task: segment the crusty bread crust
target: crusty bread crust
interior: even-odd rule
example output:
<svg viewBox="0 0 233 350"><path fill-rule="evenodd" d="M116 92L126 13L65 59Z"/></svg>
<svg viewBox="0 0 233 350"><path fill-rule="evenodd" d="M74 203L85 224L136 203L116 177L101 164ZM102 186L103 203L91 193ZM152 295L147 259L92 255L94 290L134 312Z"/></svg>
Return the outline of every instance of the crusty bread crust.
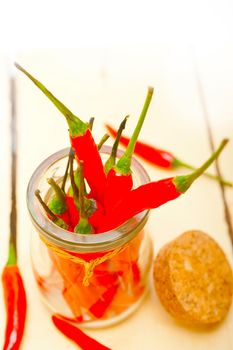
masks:
<svg viewBox="0 0 233 350"><path fill-rule="evenodd" d="M169 313L177 319L194 324L209 324L221 321L227 313L231 304L233 291L233 280L232 271L224 253L217 243L208 235L200 231L188 231L183 234L162 248L156 258L154 265L154 278L156 291L163 305Z"/></svg>

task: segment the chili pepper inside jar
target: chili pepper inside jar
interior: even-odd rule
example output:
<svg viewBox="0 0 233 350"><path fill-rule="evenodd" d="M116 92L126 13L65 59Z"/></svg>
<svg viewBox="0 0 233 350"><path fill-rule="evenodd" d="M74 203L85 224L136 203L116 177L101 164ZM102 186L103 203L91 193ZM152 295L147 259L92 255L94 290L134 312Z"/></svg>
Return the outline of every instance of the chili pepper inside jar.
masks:
<svg viewBox="0 0 233 350"><path fill-rule="evenodd" d="M40 204L35 198L35 192L38 188L43 199L47 204L51 197L51 191L47 179L53 178L57 183L61 182L65 171L69 149L63 149L46 159L35 171L30 180L27 193L27 203L33 225L31 245L31 253L34 275L44 300L51 310L83 326L97 328L114 324L128 317L141 303L147 291L150 268L152 266L153 254L152 244L145 227L150 212L146 210L132 218L119 228L110 231L97 234L77 234L61 228L48 219ZM145 170L137 161L132 160L132 174L135 188L150 181ZM106 160L111 152L111 147L103 146L101 150L101 156ZM68 178L65 186L71 186ZM119 152L118 157L123 153Z"/></svg>

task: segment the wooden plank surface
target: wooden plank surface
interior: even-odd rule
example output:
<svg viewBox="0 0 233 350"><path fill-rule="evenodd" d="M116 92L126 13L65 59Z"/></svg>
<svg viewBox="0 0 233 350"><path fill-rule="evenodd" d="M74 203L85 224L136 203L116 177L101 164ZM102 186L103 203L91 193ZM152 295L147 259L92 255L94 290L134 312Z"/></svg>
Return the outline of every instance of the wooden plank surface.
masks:
<svg viewBox="0 0 233 350"><path fill-rule="evenodd" d="M155 94L140 138L153 144L173 151L179 158L197 165L202 163L209 155L211 151L197 80L192 53L188 50L162 47L148 50L135 49L113 50L107 49L58 51L42 51L24 53L18 56L18 61L42 81L73 111L82 118L87 119L93 116L96 118L94 128L97 141L104 132L103 124L107 121L115 125L127 114L131 115L127 129L130 134L141 109L148 84L155 87ZM28 292L29 307L27 327L22 349L29 350L56 348L69 350L77 348L56 331L50 320L49 313L40 301L30 266L29 244L30 240L30 225L25 202L26 187L31 174L37 165L50 154L68 145L67 128L62 116L38 90L17 71L19 147L19 242L20 262ZM184 327L173 320L164 310L160 304L151 284L150 294L141 307L131 318L112 328L87 332L115 350L142 349L176 350L182 347L188 350L232 350L233 338L230 326L233 320L232 308L225 321L213 329L200 331ZM203 177L183 197L152 212L148 226L149 231L154 243L155 255L161 246L186 230L199 229L208 233L218 241L232 263L232 248L228 234L228 227L225 220L221 190L218 184ZM211 110L211 124L216 145L222 137L232 136L233 123L230 116L231 110L225 107L223 92L221 104L216 106L218 92L214 90L209 78L213 76L213 71L208 69L208 58L197 57L197 64L200 71L200 78L208 98L208 106ZM219 161L222 172L229 180L233 181L231 144ZM154 179L172 175L164 171L153 168L144 163L150 175ZM224 80L222 84L227 90L227 105L232 106L230 91L233 81L233 75L230 75L229 82ZM228 201L232 204L232 190L227 191ZM6 244L1 233L2 249L6 250ZM222 116L222 120L212 117L215 113ZM4 321L4 313L0 312L1 325ZM0 262L3 266L4 254L0 254ZM4 333L0 332L0 344ZM215 173L215 166L210 169ZM7 158L5 152L3 160Z"/></svg>

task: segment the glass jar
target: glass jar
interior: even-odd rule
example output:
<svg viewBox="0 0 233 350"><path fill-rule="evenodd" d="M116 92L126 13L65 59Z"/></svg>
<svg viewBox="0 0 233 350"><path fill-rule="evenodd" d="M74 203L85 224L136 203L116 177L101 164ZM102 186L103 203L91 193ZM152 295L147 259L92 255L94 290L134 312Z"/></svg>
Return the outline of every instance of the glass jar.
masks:
<svg viewBox="0 0 233 350"><path fill-rule="evenodd" d="M69 147L52 155L39 165L33 174L29 182L27 194L27 200L28 208L33 225L31 244L31 253L34 275L43 299L52 311L88 328L108 326L120 321L129 316L140 304L147 291L149 273L153 257L152 243L145 229L145 225L150 211L144 211L132 218L120 227L114 230L98 234L87 235L75 234L60 228L49 220L35 197L35 190L39 189L44 200L48 202L51 195L50 189L46 179L52 177L58 182L62 180L66 167ZM132 174L135 187L148 182L149 178L143 167L133 158L132 165ZM101 155L104 160L111 152L111 147L103 146L101 150ZM118 156L123 153L119 151Z"/></svg>

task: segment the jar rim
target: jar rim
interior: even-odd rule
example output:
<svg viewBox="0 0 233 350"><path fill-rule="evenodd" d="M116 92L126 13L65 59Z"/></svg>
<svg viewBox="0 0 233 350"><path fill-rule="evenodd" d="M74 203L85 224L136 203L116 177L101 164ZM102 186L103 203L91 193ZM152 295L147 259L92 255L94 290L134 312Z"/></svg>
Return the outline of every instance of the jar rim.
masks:
<svg viewBox="0 0 233 350"><path fill-rule="evenodd" d="M144 226L149 216L149 210L145 210L135 216L116 229L97 234L88 235L78 234L65 230L57 226L50 220L41 209L39 202L35 198L35 192L39 187L40 179L45 175L47 170L57 162L69 156L70 148L64 148L49 156L36 168L31 177L27 189L27 205L29 213L33 223L41 234L50 242L67 250L88 252L92 248L96 251L106 250L114 248L132 239ZM132 167L133 171L136 171L140 178L141 184L147 184L150 180L149 175L141 164L134 158L132 158ZM101 153L109 155L112 147L104 145L101 149ZM124 153L120 149L117 153L117 157L119 157Z"/></svg>

